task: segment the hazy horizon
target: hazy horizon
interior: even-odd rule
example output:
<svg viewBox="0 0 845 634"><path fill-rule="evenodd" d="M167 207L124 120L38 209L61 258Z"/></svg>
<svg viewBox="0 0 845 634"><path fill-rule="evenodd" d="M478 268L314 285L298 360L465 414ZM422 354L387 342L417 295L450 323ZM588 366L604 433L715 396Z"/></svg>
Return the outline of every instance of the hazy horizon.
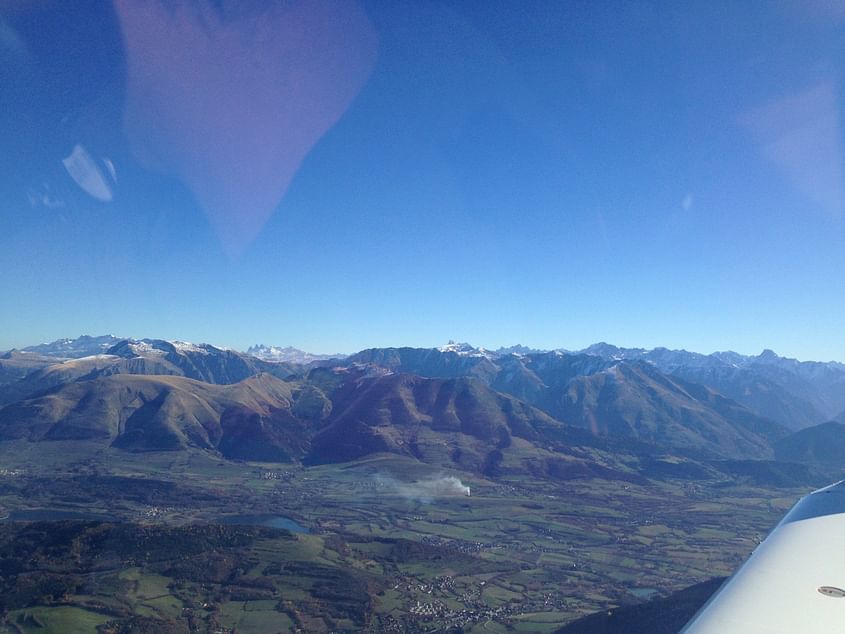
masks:
<svg viewBox="0 0 845 634"><path fill-rule="evenodd" d="M67 339L72 340L86 336L92 337L111 336L121 339L157 339L195 344L208 344L218 348L246 352L251 346L262 346L284 348L292 348L315 355L337 355L348 356L367 349L378 348L412 348L429 349L446 347L449 343L465 343L474 348L492 352L519 346L544 352L561 351L572 353L582 351L593 345L604 344L624 349L642 349L646 350L663 349L706 355L729 352L734 352L747 357L758 356L767 351L772 351L780 357L802 361L845 363L843 360L830 358L801 358L783 354L775 348L766 347L758 351L746 351L723 347L719 349L707 351L690 349L685 347L628 345L624 345L604 340L596 340L584 345L569 345L531 346L518 342L493 346L478 344L472 341L460 340L451 338L435 343L416 343L400 342L386 343L382 345L365 345L352 349L342 350L314 349L286 341L280 342L257 341L242 345L223 344L218 341L192 340L176 337L171 338L145 335L116 335L112 333L103 333L95 335L84 333L77 336L57 338L43 341L22 343L5 347L0 346L0 353L48 344Z"/></svg>

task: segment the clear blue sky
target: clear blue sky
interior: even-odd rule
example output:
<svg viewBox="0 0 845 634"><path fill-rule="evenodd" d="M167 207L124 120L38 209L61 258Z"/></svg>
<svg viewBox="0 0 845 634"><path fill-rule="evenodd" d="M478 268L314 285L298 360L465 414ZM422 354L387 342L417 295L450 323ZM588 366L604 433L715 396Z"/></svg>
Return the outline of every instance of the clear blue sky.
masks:
<svg viewBox="0 0 845 634"><path fill-rule="evenodd" d="M328 353L391 345L431 346L453 338L492 348L517 343L543 348L578 348L602 339L619 345L755 353L767 347L799 359L845 360L845 196L843 188L845 12L826 2L447 2L170 3L117 2L9 4L0 17L0 350L83 333L205 341L242 349L258 341Z"/></svg>

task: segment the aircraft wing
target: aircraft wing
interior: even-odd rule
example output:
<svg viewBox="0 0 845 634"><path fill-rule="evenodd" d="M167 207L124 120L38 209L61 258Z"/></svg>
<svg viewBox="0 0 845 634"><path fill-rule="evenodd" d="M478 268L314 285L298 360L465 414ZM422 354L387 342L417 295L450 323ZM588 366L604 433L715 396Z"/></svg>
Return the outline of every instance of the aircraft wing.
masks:
<svg viewBox="0 0 845 634"><path fill-rule="evenodd" d="M845 632L845 480L804 496L755 550L741 567L723 585L682 630L686 634L717 634L732 633L769 634L822 633Z"/></svg>

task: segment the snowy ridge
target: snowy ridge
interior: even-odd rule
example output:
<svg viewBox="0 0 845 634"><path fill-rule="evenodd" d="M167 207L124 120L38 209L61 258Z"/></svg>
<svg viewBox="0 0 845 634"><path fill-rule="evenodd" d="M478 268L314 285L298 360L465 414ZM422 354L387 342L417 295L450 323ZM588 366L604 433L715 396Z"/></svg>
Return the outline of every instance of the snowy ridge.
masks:
<svg viewBox="0 0 845 634"><path fill-rule="evenodd" d="M148 356L152 355L157 356L162 356L166 354L166 352L154 346L147 341L142 341L128 340L126 346L130 350L137 356Z"/></svg>
<svg viewBox="0 0 845 634"><path fill-rule="evenodd" d="M104 353L111 347L123 339L111 335L95 336L82 335L76 338L65 338L46 343L25 347L21 351L62 358L76 358Z"/></svg>
<svg viewBox="0 0 845 634"><path fill-rule="evenodd" d="M268 346L264 344L258 344L249 347L246 351L247 354L265 361L291 363L307 363L332 359L341 359L349 355L341 354L318 354L307 352L291 346L284 347L274 346Z"/></svg>
<svg viewBox="0 0 845 634"><path fill-rule="evenodd" d="M193 352L203 354L209 354L209 348L208 344L204 344L198 345L183 341L176 340L169 342L180 352Z"/></svg>
<svg viewBox="0 0 845 634"><path fill-rule="evenodd" d="M489 351L483 348L476 348L469 344L464 342L457 342L450 340L446 345L437 348L438 352L450 353L454 353L461 356L494 358L498 356L496 352Z"/></svg>

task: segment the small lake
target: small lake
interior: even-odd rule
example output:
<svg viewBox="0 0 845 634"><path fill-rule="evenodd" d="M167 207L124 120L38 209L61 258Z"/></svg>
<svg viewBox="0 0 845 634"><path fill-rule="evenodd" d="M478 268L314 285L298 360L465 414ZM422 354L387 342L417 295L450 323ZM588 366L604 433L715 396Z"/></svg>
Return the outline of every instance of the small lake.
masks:
<svg viewBox="0 0 845 634"><path fill-rule="evenodd" d="M260 526L283 529L295 533L310 533L309 529L303 526L294 520L283 516L269 515L237 515L221 517L218 521L222 524Z"/></svg>
<svg viewBox="0 0 845 634"><path fill-rule="evenodd" d="M629 592L635 596L641 599L648 599L655 595L659 594L659 590L655 588L641 587L636 587L634 588L629 588Z"/></svg>

